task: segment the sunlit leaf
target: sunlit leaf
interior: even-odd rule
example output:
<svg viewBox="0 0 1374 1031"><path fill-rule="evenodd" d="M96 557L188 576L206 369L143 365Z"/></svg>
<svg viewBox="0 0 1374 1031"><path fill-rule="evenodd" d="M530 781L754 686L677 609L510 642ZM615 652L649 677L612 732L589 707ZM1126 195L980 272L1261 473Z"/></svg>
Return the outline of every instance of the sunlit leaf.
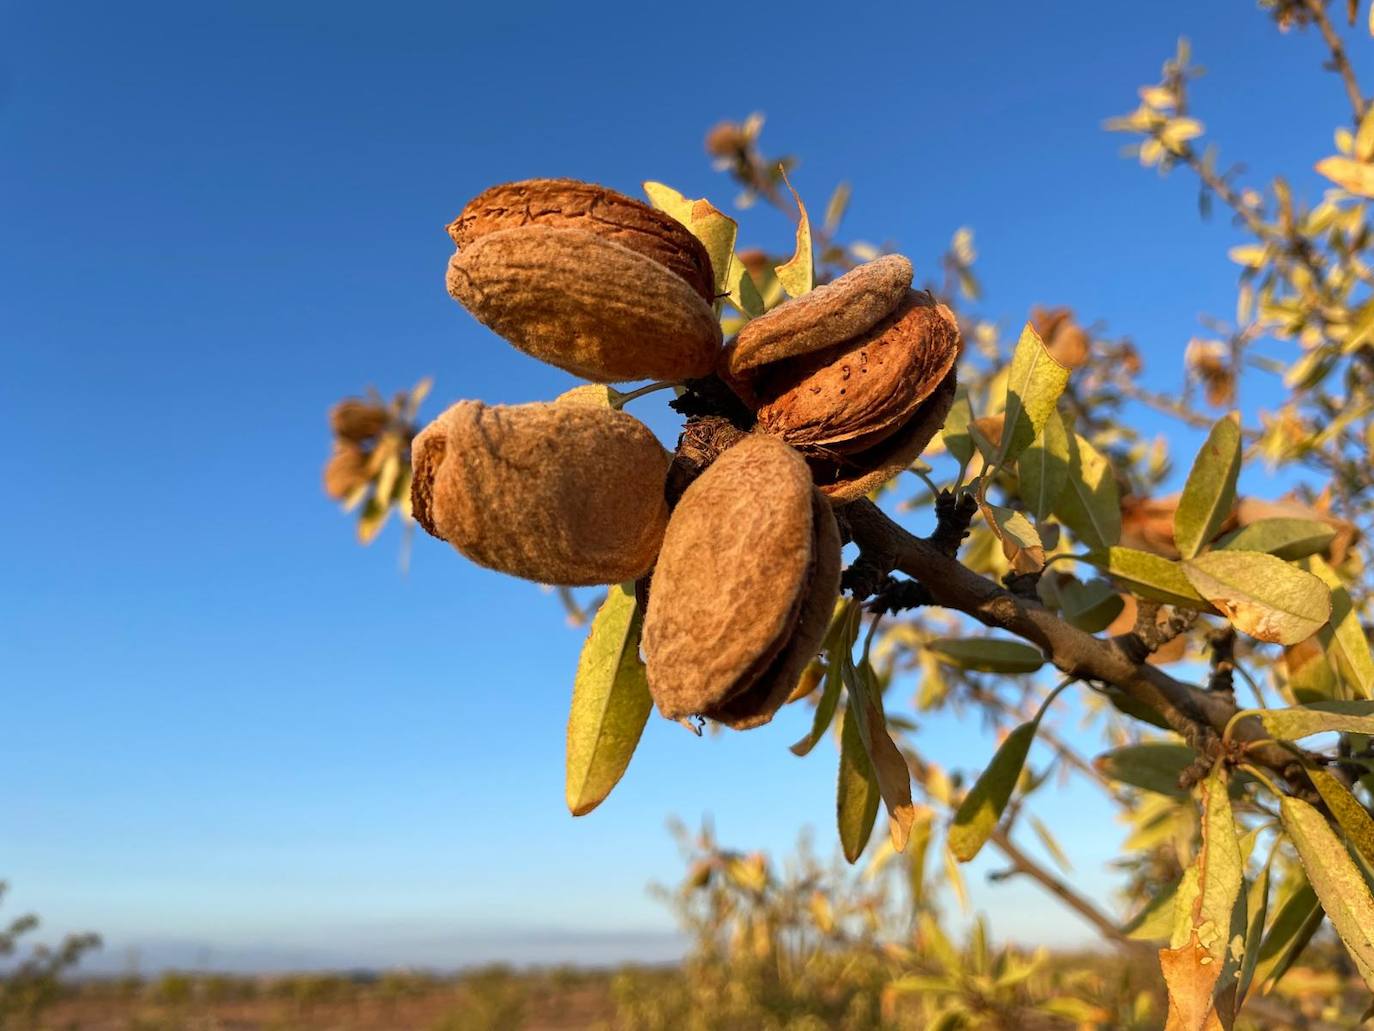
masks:
<svg viewBox="0 0 1374 1031"><path fill-rule="evenodd" d="M1125 588L1142 598L1182 607L1206 610L1210 608L1206 600L1192 587L1180 564L1153 553L1118 546L1091 552L1086 559L1108 574Z"/></svg>
<svg viewBox="0 0 1374 1031"><path fill-rule="evenodd" d="M799 216L796 231L796 247L792 257L774 270L779 282L789 297L798 297L812 290L814 286L813 252L809 218L803 202L784 174L784 179L798 208Z"/></svg>
<svg viewBox="0 0 1374 1031"><path fill-rule="evenodd" d="M1066 873L1072 873L1073 869L1071 862L1047 826L1038 818L1032 814L1029 818L1032 828L1042 845L1060 868Z"/></svg>
<svg viewBox="0 0 1374 1031"><path fill-rule="evenodd" d="M1317 733L1336 732L1374 734L1374 700L1333 700L1280 709L1246 710L1240 715L1257 717L1268 733L1276 739L1296 741Z"/></svg>
<svg viewBox="0 0 1374 1031"><path fill-rule="evenodd" d="M1241 457L1241 437L1239 413L1230 413L1215 424L1195 459L1174 514L1174 543L1183 559L1193 558L1215 537L1233 507Z"/></svg>
<svg viewBox="0 0 1374 1031"><path fill-rule="evenodd" d="M1280 799L1280 811L1284 829L1296 847L1309 881L1333 926L1347 949L1366 984L1374 990L1374 901L1368 885L1343 845L1318 811L1299 799L1285 796Z"/></svg>
<svg viewBox="0 0 1374 1031"><path fill-rule="evenodd" d="M1022 512L984 502L979 507L1002 545L1004 553L1014 571L1021 573L1039 572L1045 566L1045 549L1037 531Z"/></svg>
<svg viewBox="0 0 1374 1031"><path fill-rule="evenodd" d="M1018 726L1006 737L991 761L961 802L947 836L949 848L961 862L967 862L976 856L997 825L1019 779L1045 708L1043 707L1034 719Z"/></svg>
<svg viewBox="0 0 1374 1031"><path fill-rule="evenodd" d="M1055 506L1055 513L1089 549L1102 550L1116 546L1121 536L1121 515L1117 484L1109 463L1087 440L1074 432L1068 435L1069 463L1065 485Z"/></svg>
<svg viewBox="0 0 1374 1031"><path fill-rule="evenodd" d="M1051 514L1067 480L1070 459L1068 435L1058 411L1053 411L1046 420L1040 434L1017 460L1017 468L1020 485L1019 495L1036 521L1043 521Z"/></svg>
<svg viewBox="0 0 1374 1031"><path fill-rule="evenodd" d="M1374 821L1369 812L1353 795L1345 784L1326 769L1309 763L1305 770L1328 809L1335 818L1350 844L1369 862L1374 864Z"/></svg>
<svg viewBox="0 0 1374 1031"><path fill-rule="evenodd" d="M1334 657L1344 679L1355 692L1365 698L1374 698L1374 660L1366 634L1348 592L1337 574L1321 557L1313 556L1308 560L1309 568L1329 586L1331 601L1331 613L1328 626L1321 631L1322 642L1328 653Z"/></svg>
<svg viewBox="0 0 1374 1031"><path fill-rule="evenodd" d="M1004 427L995 465L1000 466L1017 459L1039 435L1056 408L1059 398L1068 382L1070 370L1054 358L1030 322L1025 325L1014 351L1007 383Z"/></svg>
<svg viewBox="0 0 1374 1031"><path fill-rule="evenodd" d="M636 603L633 583L611 587L593 622L579 660L568 723L565 788L567 805L575 817L588 813L603 801L624 773L637 746L652 705L643 664L638 654L642 615Z"/></svg>
<svg viewBox="0 0 1374 1031"><path fill-rule="evenodd" d="M1326 623L1331 613L1330 591L1319 578L1273 556L1258 552L1219 550L1199 555L1183 563L1184 572L1192 586L1228 618L1236 628L1261 641L1292 645L1314 634Z"/></svg>
<svg viewBox="0 0 1374 1031"><path fill-rule="evenodd" d="M1232 550L1264 552L1288 561L1294 561L1324 551L1335 536L1335 529L1329 524L1314 520L1289 517L1278 517L1258 520L1227 535L1218 542L1217 547Z"/></svg>
<svg viewBox="0 0 1374 1031"><path fill-rule="evenodd" d="M1038 649L1017 641L989 638L948 638L929 641L926 647L947 663L968 670L997 673L1018 674L1036 672L1044 663L1044 657Z"/></svg>
<svg viewBox="0 0 1374 1031"><path fill-rule="evenodd" d="M1318 162L1315 167L1316 171L1346 191L1357 196L1374 197L1374 165L1343 156L1331 156Z"/></svg>

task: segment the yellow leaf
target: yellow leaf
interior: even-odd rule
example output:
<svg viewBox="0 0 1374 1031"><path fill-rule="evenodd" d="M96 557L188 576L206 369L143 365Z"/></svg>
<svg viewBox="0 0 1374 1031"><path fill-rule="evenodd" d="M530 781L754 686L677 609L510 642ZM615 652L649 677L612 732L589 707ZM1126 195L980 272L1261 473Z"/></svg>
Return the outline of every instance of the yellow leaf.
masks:
<svg viewBox="0 0 1374 1031"><path fill-rule="evenodd" d="M1333 156L1322 160L1315 167L1318 172L1349 193L1366 197L1374 197L1374 166L1348 158L1337 156Z"/></svg>
<svg viewBox="0 0 1374 1031"><path fill-rule="evenodd" d="M784 264L774 268L779 282L790 297L798 297L810 291L814 285L814 270L811 232L807 211L801 199L784 174L783 178L798 208L799 218L796 230L796 243L794 255Z"/></svg>

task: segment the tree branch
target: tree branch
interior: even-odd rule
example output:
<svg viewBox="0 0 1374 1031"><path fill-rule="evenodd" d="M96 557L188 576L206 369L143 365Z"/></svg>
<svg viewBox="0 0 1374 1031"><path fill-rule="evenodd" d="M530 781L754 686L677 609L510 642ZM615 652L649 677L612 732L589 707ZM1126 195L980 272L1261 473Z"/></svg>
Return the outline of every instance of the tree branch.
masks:
<svg viewBox="0 0 1374 1031"><path fill-rule="evenodd" d="M961 612L989 626L1009 631L1040 647L1050 662L1068 676L1113 685L1133 700L1156 712L1195 749L1205 754L1215 751L1216 741L1237 709L1232 696L1224 692L1213 693L1177 680L1160 668L1133 659L1117 642L1099 638L1073 627L1035 601L1014 594L962 565L929 541L913 535L894 522L873 503L865 499L849 504L844 511L854 540L863 552L924 583L935 603ZM1247 757L1284 775L1295 766L1295 756L1274 742L1268 741L1256 720L1243 720L1231 733L1237 743L1255 742Z"/></svg>
<svg viewBox="0 0 1374 1031"><path fill-rule="evenodd" d="M1367 105L1361 91L1352 65L1341 41L1328 16L1326 8L1326 0L1308 0L1309 10L1331 53L1330 67L1340 75L1351 103L1354 116L1354 123L1358 127L1365 113Z"/></svg>

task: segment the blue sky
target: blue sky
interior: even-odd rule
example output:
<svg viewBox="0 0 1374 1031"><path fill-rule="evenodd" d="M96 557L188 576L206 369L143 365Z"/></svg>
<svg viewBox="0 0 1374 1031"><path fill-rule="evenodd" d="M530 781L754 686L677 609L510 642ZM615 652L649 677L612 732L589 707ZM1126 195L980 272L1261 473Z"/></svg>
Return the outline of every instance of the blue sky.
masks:
<svg viewBox="0 0 1374 1031"><path fill-rule="evenodd" d="M655 718L625 781L597 813L573 822L561 801L564 718L580 637L539 589L480 570L419 534L409 575L398 573L396 529L364 551L318 487L329 403L372 382L387 392L434 374L429 416L460 396L507 403L550 397L572 383L492 337L444 294L445 223L485 185L534 175L579 176L633 192L650 177L727 204L735 191L705 160L700 138L715 120L766 111L765 147L803 156L793 182L817 209L841 178L854 184L847 234L897 243L925 271L959 225L975 228L988 313L1014 329L1034 302L1065 303L1138 342L1151 385L1170 389L1200 313L1231 315L1236 275L1224 252L1237 237L1223 217L1201 223L1187 176L1161 179L1122 158L1100 121L1127 109L1184 32L1209 72L1195 90L1197 112L1229 157L1261 177L1283 170L1315 198L1311 162L1331 152L1330 128L1349 116L1337 79L1320 71L1317 37L1283 38L1248 5L1152 3L825 5L686 11L641 4L577 10L554 4L141 3L0 4L0 407L11 430L0 527L0 666L6 737L0 752L0 874L14 885L8 911L37 909L52 930L102 930L109 965L207 955L224 964L467 962L482 958L601 959L669 951L671 922L642 886L680 872L663 818L712 816L727 843L784 851L808 823L823 855L833 847L833 752L789 756L806 714L786 713L767 729L699 740ZM1084 941L1080 926L1028 886L985 886L975 868L975 899L1004 933L1025 940ZM1088 889L1104 889L1119 834L1085 792L1070 791L1064 837ZM920 741L934 759L974 768L992 747L971 722L932 721ZM784 247L790 228L765 210L744 217L746 241Z"/></svg>

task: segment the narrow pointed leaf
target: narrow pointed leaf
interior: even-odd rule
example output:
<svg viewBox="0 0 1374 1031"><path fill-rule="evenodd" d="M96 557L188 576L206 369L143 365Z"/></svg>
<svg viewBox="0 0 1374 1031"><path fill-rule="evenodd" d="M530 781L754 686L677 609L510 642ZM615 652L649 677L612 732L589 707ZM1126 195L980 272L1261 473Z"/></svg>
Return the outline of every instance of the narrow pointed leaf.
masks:
<svg viewBox="0 0 1374 1031"><path fill-rule="evenodd" d="M847 713L843 716L837 798L838 831L844 856L851 865L857 861L871 837L880 800L880 795L876 778L859 733L857 722Z"/></svg>
<svg viewBox="0 0 1374 1031"><path fill-rule="evenodd" d="M636 603L633 583L611 587L593 622L579 660L567 732L565 793L568 806L575 817L588 813L603 801L624 773L637 746L652 705L643 664L638 655L642 615Z"/></svg>
<svg viewBox="0 0 1374 1031"><path fill-rule="evenodd" d="M1374 700L1336 700L1319 702L1280 709L1246 710L1244 715L1257 717L1268 733L1276 739L1295 741L1314 734L1332 732L1374 734Z"/></svg>
<svg viewBox="0 0 1374 1031"><path fill-rule="evenodd" d="M1264 552L1288 561L1295 561L1324 551L1336 535L1334 528L1328 524L1315 520L1290 517L1277 517L1259 520L1227 535L1218 542L1218 547L1233 550Z"/></svg>
<svg viewBox="0 0 1374 1031"><path fill-rule="evenodd" d="M1268 905L1270 867L1266 863L1253 883L1248 884L1246 898L1246 931L1244 941L1244 951L1239 974L1236 999L1238 1010L1247 995L1259 960Z"/></svg>
<svg viewBox="0 0 1374 1031"><path fill-rule="evenodd" d="M814 713L812 727L806 736L791 746L792 753L798 756L806 756L824 734L833 720L840 694L841 680L837 663L833 661L826 668L821 696Z"/></svg>
<svg viewBox="0 0 1374 1031"><path fill-rule="evenodd" d="M1068 435L1069 461L1066 481L1055 507L1055 514L1089 549L1102 550L1111 548L1119 542L1121 531L1120 503L1116 480L1108 462L1087 440L1074 432Z"/></svg>
<svg viewBox="0 0 1374 1031"><path fill-rule="evenodd" d="M945 420L942 435L946 448L952 457L962 466L968 465L975 452L975 446L969 434L969 426L973 419L972 408L966 391L961 388Z"/></svg>
<svg viewBox="0 0 1374 1031"><path fill-rule="evenodd" d="M796 244L793 256L785 263L774 268L778 280L789 297L799 297L814 288L814 272L812 240L809 219L806 208L794 188L787 182L788 187L798 208L799 216L796 231Z"/></svg>
<svg viewBox="0 0 1374 1031"><path fill-rule="evenodd" d="M1088 553L1087 560L1108 574L1123 587L1142 598L1182 607L1209 610L1211 606L1193 587L1180 564L1153 553L1117 546Z"/></svg>
<svg viewBox="0 0 1374 1031"><path fill-rule="evenodd" d="M1264 992L1268 992L1300 955L1324 919L1324 915L1320 902L1311 886L1304 879L1302 885L1294 891L1281 906L1259 947L1259 953L1251 981Z"/></svg>
<svg viewBox="0 0 1374 1031"><path fill-rule="evenodd" d="M1309 561L1310 570L1322 579L1331 590L1331 613L1328 626L1321 631L1321 640L1329 655L1334 658L1343 678L1356 693L1365 698L1374 698L1374 660L1366 634L1352 603L1350 595L1337 574L1321 557L1313 556Z"/></svg>
<svg viewBox="0 0 1374 1031"><path fill-rule="evenodd" d="M1236 628L1261 641L1283 644L1294 644L1313 635L1326 623L1331 613L1330 590L1319 578L1273 556L1257 552L1219 550L1200 555L1183 563L1184 572L1192 586L1229 619Z"/></svg>
<svg viewBox="0 0 1374 1031"><path fill-rule="evenodd" d="M1117 748L1098 756L1092 764L1105 777L1128 785L1179 799L1187 798L1188 792L1179 784L1181 773L1197 760L1197 753L1186 745L1163 742L1149 742Z"/></svg>
<svg viewBox="0 0 1374 1031"><path fill-rule="evenodd" d="M1054 358L1030 322L1024 327L1013 354L1007 385L1004 427L995 465L1001 466L1018 458L1039 435L1055 409L1069 378L1070 370Z"/></svg>
<svg viewBox="0 0 1374 1031"><path fill-rule="evenodd" d="M1038 523L1050 516L1067 480L1070 462L1068 433L1057 410L1051 412L1037 438L1018 459L1017 468L1020 485L1020 497Z"/></svg>
<svg viewBox="0 0 1374 1031"><path fill-rule="evenodd" d="M1301 800L1285 796L1280 800L1282 825L1296 847L1308 878L1333 926L1345 945L1366 984L1374 991L1374 897L1351 857L1325 820L1314 808Z"/></svg>
<svg viewBox="0 0 1374 1031"><path fill-rule="evenodd" d="M1162 892L1154 895L1136 915L1122 927L1122 931L1132 940L1145 941L1162 941L1170 938L1173 925L1179 883L1175 882Z"/></svg>
<svg viewBox="0 0 1374 1031"><path fill-rule="evenodd" d="M942 661L967 670L995 673L1018 674L1036 672L1044 663L1044 656L1038 649L1017 641L989 638L946 638L929 641L926 647Z"/></svg>
<svg viewBox="0 0 1374 1031"><path fill-rule="evenodd" d="M1124 600L1107 581L1096 579L1083 583L1073 579L1061 584L1059 591L1059 600L1061 613L1065 620L1075 627L1088 633L1098 633L1111 624L1124 608Z"/></svg>
<svg viewBox="0 0 1374 1031"><path fill-rule="evenodd" d="M1326 769L1309 764L1306 768L1309 777L1329 810L1337 821L1349 843L1370 863L1374 865L1374 821L1369 812L1352 794L1348 787Z"/></svg>
<svg viewBox="0 0 1374 1031"><path fill-rule="evenodd" d="M990 763L961 802L948 833L948 844L954 855L962 862L967 862L976 856L998 823L1020 776L1038 725L1037 719L1020 725L1011 732L998 749Z"/></svg>
<svg viewBox="0 0 1374 1031"><path fill-rule="evenodd" d="M1189 559L1199 554L1204 546L1215 537L1234 505L1236 484L1241 462L1241 438L1239 414L1234 412L1216 422L1195 459L1174 515L1174 539L1182 558Z"/></svg>
<svg viewBox="0 0 1374 1031"><path fill-rule="evenodd" d="M905 847L915 815L915 809L912 802L910 768L888 732L882 708L881 692L873 669L865 659L857 668L845 656L841 656L842 670L849 693L847 715L853 716L863 745L871 764L882 799L889 813L891 842L895 850L901 852Z"/></svg>

